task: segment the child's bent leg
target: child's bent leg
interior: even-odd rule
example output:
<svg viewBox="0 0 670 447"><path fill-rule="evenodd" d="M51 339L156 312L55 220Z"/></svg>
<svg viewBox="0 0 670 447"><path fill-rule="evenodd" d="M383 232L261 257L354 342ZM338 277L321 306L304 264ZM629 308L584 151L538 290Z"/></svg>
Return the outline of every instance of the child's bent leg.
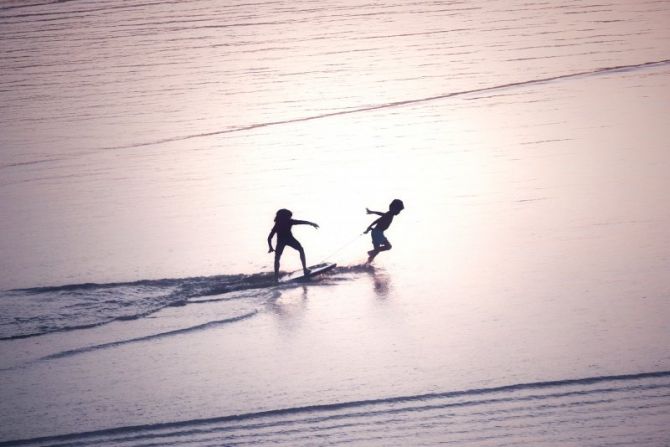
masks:
<svg viewBox="0 0 670 447"><path fill-rule="evenodd" d="M375 244L374 249L368 252L369 257L367 263L371 263L374 259L380 252L389 250L392 248L391 244L387 242L388 243L381 244L379 245Z"/></svg>
<svg viewBox="0 0 670 447"><path fill-rule="evenodd" d="M378 246L375 246L374 249L367 252L369 256L367 262L368 264L372 262L377 255L378 255L381 250L382 249Z"/></svg>
<svg viewBox="0 0 670 447"><path fill-rule="evenodd" d="M378 243L373 239L373 249L367 252L369 256L367 262L368 264L371 263L380 251L380 244Z"/></svg>

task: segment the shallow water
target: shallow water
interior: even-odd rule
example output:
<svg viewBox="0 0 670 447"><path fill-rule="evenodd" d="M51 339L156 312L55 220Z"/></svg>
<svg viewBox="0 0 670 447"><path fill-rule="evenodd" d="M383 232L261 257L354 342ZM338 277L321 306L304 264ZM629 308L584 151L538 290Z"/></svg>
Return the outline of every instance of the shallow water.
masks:
<svg viewBox="0 0 670 447"><path fill-rule="evenodd" d="M157 429L195 431L212 422L213 430L191 440L196 445L266 442L262 428L237 439L227 424L267 417L317 418L316 440L280 420L268 437L291 445L338 444L387 445L412 434L425 446L440 441L478 445L577 443L581 445L663 445L667 398L670 241L668 200L670 72L669 2L400 2L376 4L355 1L228 4L203 0L186 2L9 2L0 7L0 289L0 375L3 381L0 440L75 433L83 444L104 441L82 433L111 428L137 445L136 425L147 425L150 439ZM312 286L266 288L272 261L265 241L276 209L283 207L322 226L295 228L311 265L325 260L339 263L337 271ZM451 412L450 393L539 383L561 397L565 381L593 379L619 384L589 404L552 398L546 406L505 408L511 402L527 402L523 386L481 410L493 419ZM387 233L394 249L379 256L374 269L360 266L371 243L360 234L371 221L364 208L383 210L398 196L407 205ZM341 428L319 425L337 403L344 403ZM430 394L415 410L389 411L398 396L419 401ZM384 434L369 426L398 414L397 430ZM281 263L285 271L299 269L298 255L288 249ZM349 410L370 399L372 405L351 426ZM638 382L661 391L637 399ZM589 423L576 422L595 404ZM69 438L43 441L44 445L72 442ZM456 420L464 429L442 430ZM504 430L489 425L505 417Z"/></svg>

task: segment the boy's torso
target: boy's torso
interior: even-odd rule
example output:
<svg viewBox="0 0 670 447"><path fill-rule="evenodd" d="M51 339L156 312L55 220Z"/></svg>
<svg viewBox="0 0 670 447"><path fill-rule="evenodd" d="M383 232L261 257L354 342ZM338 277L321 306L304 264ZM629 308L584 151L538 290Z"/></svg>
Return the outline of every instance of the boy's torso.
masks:
<svg viewBox="0 0 670 447"><path fill-rule="evenodd" d="M382 231L385 231L389 227L392 222L393 218L394 217L392 213L388 212L384 214L383 214L378 221L375 227L375 229Z"/></svg>

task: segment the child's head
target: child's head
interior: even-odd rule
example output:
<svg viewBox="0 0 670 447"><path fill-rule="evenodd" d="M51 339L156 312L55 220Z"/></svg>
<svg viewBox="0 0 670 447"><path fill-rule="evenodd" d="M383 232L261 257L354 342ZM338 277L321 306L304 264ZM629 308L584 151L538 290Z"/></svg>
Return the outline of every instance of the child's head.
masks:
<svg viewBox="0 0 670 447"><path fill-rule="evenodd" d="M277 211L274 221L277 222L284 222L290 220L292 216L292 212L290 210L286 209L281 209Z"/></svg>
<svg viewBox="0 0 670 447"><path fill-rule="evenodd" d="M404 205L402 201L398 199L394 199L390 204L389 206L389 210L395 215L397 215L404 209Z"/></svg>

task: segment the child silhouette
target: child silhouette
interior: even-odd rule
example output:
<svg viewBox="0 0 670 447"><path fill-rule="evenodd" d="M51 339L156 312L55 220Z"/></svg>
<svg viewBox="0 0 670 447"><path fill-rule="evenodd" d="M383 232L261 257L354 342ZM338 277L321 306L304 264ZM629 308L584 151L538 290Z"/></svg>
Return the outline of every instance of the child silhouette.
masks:
<svg viewBox="0 0 670 447"><path fill-rule="evenodd" d="M373 211L367 208L366 209L367 214L375 214L381 216L369 225L369 227L365 230L365 234L371 231L373 250L368 251L369 257L367 263L371 263L380 252L390 250L392 246L384 234L384 231L388 229L393 220L393 217L399 214L404 209L404 205L402 201L398 199L394 199L389 206L389 211L385 212Z"/></svg>
<svg viewBox="0 0 670 447"><path fill-rule="evenodd" d="M292 234L291 229L293 225L300 225L304 224L313 226L315 228L320 227L313 222L297 220L292 219L292 212L287 209L281 209L276 212L275 223L268 237L269 253L275 252L274 265L274 280L278 283L280 259L284 250L287 245L293 248L299 252L304 274L307 275L311 272L306 266L306 261L304 249L299 242ZM272 239L276 233L277 236L276 250L272 246Z"/></svg>

